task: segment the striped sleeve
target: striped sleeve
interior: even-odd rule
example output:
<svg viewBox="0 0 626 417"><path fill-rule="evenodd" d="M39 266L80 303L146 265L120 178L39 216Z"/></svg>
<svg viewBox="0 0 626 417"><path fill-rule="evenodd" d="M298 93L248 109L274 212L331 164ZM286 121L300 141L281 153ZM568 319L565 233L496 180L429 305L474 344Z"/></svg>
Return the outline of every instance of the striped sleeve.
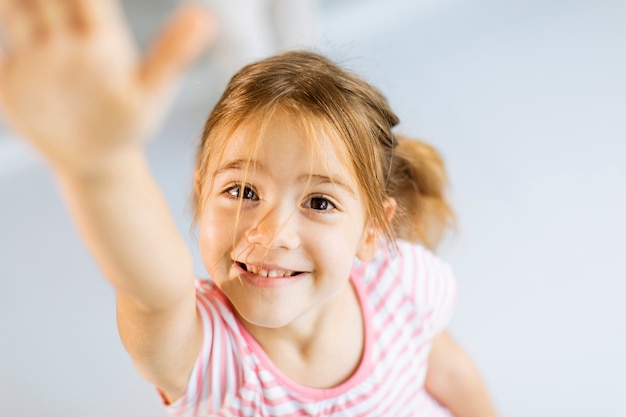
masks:
<svg viewBox="0 0 626 417"><path fill-rule="evenodd" d="M427 337L432 338L445 329L448 325L455 309L457 297L457 283L451 266L424 247L406 242L400 245L400 255L403 259L405 273L402 278L415 301Z"/></svg>
<svg viewBox="0 0 626 417"><path fill-rule="evenodd" d="M210 283L198 281L197 306L202 321L203 333L203 344L190 377L186 393L175 402L167 406L167 410L175 417L188 417L208 414L223 407L232 393L236 392L241 383L241 370L239 366L238 350L233 345L233 339L223 318L230 315L228 311L223 311L226 307L220 299L220 295L214 292Z"/></svg>

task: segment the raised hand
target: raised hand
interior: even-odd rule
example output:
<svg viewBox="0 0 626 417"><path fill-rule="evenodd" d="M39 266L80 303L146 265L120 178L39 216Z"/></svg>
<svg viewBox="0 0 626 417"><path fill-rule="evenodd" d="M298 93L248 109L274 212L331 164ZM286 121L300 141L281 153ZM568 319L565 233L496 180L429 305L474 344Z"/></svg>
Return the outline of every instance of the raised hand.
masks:
<svg viewBox="0 0 626 417"><path fill-rule="evenodd" d="M135 144L158 126L178 78L185 67L199 56L215 35L215 24L210 14L198 7L187 6L178 11L155 39L149 51L143 56L138 52L122 14L119 2L112 0L0 0L0 26L2 45L0 52L0 111L5 120L18 134L31 142L59 169L66 171L81 171L93 169L129 145Z"/></svg>

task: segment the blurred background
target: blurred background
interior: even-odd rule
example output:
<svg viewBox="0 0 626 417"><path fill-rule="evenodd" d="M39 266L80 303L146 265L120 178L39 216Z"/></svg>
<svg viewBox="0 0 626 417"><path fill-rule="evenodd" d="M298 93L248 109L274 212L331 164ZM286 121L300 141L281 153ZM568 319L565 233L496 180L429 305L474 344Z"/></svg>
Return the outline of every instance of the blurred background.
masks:
<svg viewBox="0 0 626 417"><path fill-rule="evenodd" d="M311 46L364 76L384 92L400 116L402 133L428 140L442 152L450 172L451 194L461 227L442 247L439 254L455 266L461 294L451 331L478 364L501 416L626 416L626 324L626 255L626 51L626 1L618 0L322 0L280 17L287 28L259 20L252 1L246 0L233 10L220 10L225 37L190 73L165 127L148 147L150 160L182 233L194 247L189 202L194 149L204 120L231 71L246 61L285 47ZM139 378L117 336L113 294L82 245L45 164L25 145L6 132L0 134L0 398L3 416L94 417L166 416L154 389ZM144 45L177 0L130 0L123 3L140 44Z"/></svg>

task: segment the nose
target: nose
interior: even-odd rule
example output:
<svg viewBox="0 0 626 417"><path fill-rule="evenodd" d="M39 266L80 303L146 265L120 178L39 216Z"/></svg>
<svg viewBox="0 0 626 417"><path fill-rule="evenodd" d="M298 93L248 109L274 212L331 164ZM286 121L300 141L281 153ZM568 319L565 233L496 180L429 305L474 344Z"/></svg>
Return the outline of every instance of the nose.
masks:
<svg viewBox="0 0 626 417"><path fill-rule="evenodd" d="M250 243L258 244L267 249L281 248L286 249L294 249L298 247L300 243L297 224L297 209L291 208L272 207L259 214L258 220L255 223L246 233L246 237Z"/></svg>

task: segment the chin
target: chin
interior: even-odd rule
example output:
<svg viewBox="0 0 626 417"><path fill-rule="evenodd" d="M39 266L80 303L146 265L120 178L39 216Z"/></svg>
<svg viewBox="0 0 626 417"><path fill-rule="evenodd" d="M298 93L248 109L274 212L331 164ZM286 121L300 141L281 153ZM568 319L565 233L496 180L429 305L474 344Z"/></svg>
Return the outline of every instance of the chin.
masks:
<svg viewBox="0 0 626 417"><path fill-rule="evenodd" d="M277 311L270 311L266 305L264 311L257 310L257 308L264 309L263 305L252 309L237 309L237 313L241 320L241 321L256 327L271 329L276 329L284 327L290 324L295 319L291 316Z"/></svg>

